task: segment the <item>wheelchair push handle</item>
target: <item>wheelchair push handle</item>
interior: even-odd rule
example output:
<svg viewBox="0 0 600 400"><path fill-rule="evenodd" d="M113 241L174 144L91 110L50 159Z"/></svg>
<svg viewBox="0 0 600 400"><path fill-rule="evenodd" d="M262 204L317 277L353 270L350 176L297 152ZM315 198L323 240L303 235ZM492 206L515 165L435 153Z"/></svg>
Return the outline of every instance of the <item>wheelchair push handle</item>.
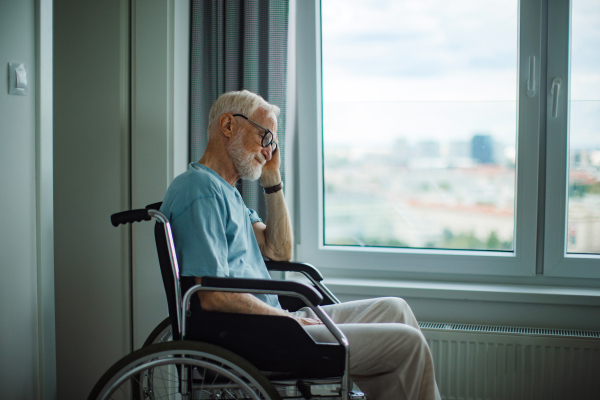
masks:
<svg viewBox="0 0 600 400"><path fill-rule="evenodd" d="M116 227L120 224L124 224L136 222L146 221L150 221L151 217L148 213L148 209L137 209L135 210L125 211L117 213L111 215L111 221L112 225Z"/></svg>

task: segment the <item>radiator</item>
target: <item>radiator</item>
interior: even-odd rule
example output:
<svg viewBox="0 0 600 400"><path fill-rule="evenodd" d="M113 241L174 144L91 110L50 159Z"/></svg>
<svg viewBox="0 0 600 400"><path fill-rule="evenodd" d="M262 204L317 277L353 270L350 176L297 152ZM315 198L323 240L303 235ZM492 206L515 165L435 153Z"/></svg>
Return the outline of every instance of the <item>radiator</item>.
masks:
<svg viewBox="0 0 600 400"><path fill-rule="evenodd" d="M557 400L578 399L600 400L600 332L485 326L422 322L420 326L429 344L434 360L436 379L443 400L477 400L524 399Z"/></svg>

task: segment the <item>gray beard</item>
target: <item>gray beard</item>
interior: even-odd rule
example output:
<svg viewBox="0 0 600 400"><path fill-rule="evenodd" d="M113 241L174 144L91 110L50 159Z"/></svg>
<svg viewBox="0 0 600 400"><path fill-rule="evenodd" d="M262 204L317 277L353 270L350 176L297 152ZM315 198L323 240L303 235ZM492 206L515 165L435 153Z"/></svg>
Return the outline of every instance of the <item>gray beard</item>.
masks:
<svg viewBox="0 0 600 400"><path fill-rule="evenodd" d="M254 154L244 149L243 144L241 140L241 136L238 136L231 144L229 148L229 155L237 172L242 179L253 181L257 180L262 175L262 166L256 163Z"/></svg>

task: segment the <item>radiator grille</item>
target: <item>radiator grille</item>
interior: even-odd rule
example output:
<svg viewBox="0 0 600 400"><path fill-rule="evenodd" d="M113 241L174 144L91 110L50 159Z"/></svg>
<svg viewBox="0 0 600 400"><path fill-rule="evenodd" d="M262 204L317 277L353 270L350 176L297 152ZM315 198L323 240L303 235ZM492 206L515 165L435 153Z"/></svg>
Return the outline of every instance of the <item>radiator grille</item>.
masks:
<svg viewBox="0 0 600 400"><path fill-rule="evenodd" d="M600 338L600 332L596 331L571 330L557 329L535 328L520 327L500 326L476 325L448 323L426 322L419 322L420 329L445 330L457 331L476 332L501 333L552 336L590 338Z"/></svg>
<svg viewBox="0 0 600 400"><path fill-rule="evenodd" d="M600 400L600 332L584 331L439 323L424 322L420 324L430 346L435 366L436 379L443 399L452 400L538 399L543 400L589 399Z"/></svg>

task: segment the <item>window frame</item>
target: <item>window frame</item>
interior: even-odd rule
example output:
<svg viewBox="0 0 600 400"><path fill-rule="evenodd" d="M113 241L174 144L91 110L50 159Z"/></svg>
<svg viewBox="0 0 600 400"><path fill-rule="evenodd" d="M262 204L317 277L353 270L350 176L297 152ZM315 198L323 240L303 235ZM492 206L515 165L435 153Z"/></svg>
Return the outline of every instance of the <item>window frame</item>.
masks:
<svg viewBox="0 0 600 400"><path fill-rule="evenodd" d="M540 175L539 158L541 134L540 123L546 116L543 107L547 107L540 95L542 71L544 10L542 0L520 0L519 19L517 125L518 129L517 146L515 228L515 251L510 253L470 251L373 248L353 248L323 245L323 203L322 114L320 0L297 2L297 72L298 152L299 156L297 206L299 227L297 231L297 258L329 270L336 270L360 277L372 277L383 274L389 277L401 277L410 272L426 278L432 274L449 274L516 277L532 277L536 275L538 222L538 182ZM550 185L557 172L550 170L546 177L548 183L545 222L545 265L555 260L555 240L549 232L557 226L551 215L556 216L554 200L554 187ZM583 274L564 273L565 268L546 268L545 276L600 277L600 271L592 270L588 266ZM533 97L526 96L530 56L535 56L535 93ZM548 141L548 166L556 160L556 140ZM565 256L561 265L581 262L580 258ZM564 159L567 149L561 149ZM549 62L548 77L552 76ZM559 4L562 0L550 0ZM561 103L566 107L566 100Z"/></svg>
<svg viewBox="0 0 600 400"><path fill-rule="evenodd" d="M569 154L569 123L571 44L571 2L564 0L548 0L548 25L557 28L548 30L548 48L553 50L548 52L547 83L547 113L546 124L547 128L546 187L544 266L544 275L552 277L600 278L600 255L567 254L568 184ZM558 96L557 117L552 117L552 81L559 77L562 81Z"/></svg>

